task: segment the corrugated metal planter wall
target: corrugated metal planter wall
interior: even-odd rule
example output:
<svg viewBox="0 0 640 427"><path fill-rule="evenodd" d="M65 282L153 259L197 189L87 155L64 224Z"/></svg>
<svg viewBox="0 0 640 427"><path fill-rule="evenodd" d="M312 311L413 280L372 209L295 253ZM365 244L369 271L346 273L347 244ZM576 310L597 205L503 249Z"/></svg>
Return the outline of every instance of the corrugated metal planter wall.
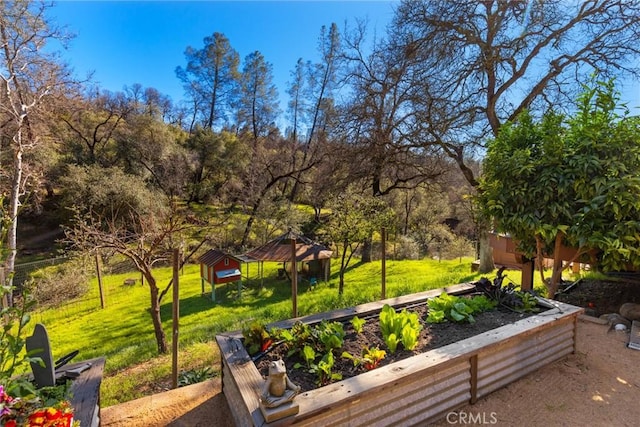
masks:
<svg viewBox="0 0 640 427"><path fill-rule="evenodd" d="M223 390L238 426L287 425L323 426L327 425L376 426L425 424L442 418L449 412L512 382L540 367L574 352L576 319L583 309L554 301L541 299L541 304L554 307L544 312L467 339L396 362L339 382L304 393L295 398L300 407L299 414L266 424L258 407L258 395L264 381L242 345L240 331L216 336L221 353L223 370ZM279 327L291 326L295 320L313 324L323 318L344 320L378 311L385 304L402 305L437 296L444 290L439 289L363 305L344 310L318 314L275 324ZM464 293L472 287L467 283L443 289L452 294Z"/></svg>

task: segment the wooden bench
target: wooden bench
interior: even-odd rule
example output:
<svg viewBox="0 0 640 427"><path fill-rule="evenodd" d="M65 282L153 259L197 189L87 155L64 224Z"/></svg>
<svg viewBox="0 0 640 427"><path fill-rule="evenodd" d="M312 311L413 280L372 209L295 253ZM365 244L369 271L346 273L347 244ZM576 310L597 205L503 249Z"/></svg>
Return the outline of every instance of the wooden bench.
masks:
<svg viewBox="0 0 640 427"><path fill-rule="evenodd" d="M105 357L100 357L66 365L60 371L69 371L87 364L91 365L88 369L81 372L79 376L72 381L71 389L72 397L71 402L74 412L74 420L80 421L81 427L98 427L100 424L100 389L105 362Z"/></svg>
<svg viewBox="0 0 640 427"><path fill-rule="evenodd" d="M72 380L70 391L72 395L71 402L74 412L74 419L80 421L82 427L98 427L100 423L100 387L106 358L102 357L82 361L70 364L64 363L77 355L77 350L65 356L59 361L54 363L52 356L48 334L43 324L36 324L33 335L25 338L25 346L28 353L33 357L39 357L43 363L30 362L34 384L39 388L47 386L53 386L60 380L68 379ZM55 365L62 365L56 370Z"/></svg>

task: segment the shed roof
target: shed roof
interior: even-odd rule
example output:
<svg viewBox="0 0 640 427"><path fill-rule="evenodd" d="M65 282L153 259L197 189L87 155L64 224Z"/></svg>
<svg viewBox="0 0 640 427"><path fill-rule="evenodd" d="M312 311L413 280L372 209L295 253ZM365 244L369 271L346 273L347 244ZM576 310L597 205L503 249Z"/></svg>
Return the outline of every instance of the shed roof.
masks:
<svg viewBox="0 0 640 427"><path fill-rule="evenodd" d="M239 262L243 261L237 257L215 249L210 249L197 259L201 263L211 267L215 265L226 257L234 259Z"/></svg>
<svg viewBox="0 0 640 427"><path fill-rule="evenodd" d="M291 240L296 239L296 261L298 262L322 259L329 259L332 255L332 251L325 246L315 242L310 239L290 231L259 247L251 250L244 254L247 257L260 261L286 262L291 260Z"/></svg>

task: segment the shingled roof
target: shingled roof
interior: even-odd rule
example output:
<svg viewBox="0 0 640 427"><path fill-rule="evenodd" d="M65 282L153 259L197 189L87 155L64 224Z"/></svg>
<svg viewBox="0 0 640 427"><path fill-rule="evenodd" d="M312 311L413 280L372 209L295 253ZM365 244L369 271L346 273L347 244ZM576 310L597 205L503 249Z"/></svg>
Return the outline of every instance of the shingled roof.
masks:
<svg viewBox="0 0 640 427"><path fill-rule="evenodd" d="M213 266L226 257L234 259L240 262L244 261L237 257L220 251L215 249L210 249L198 258L198 261L201 263L211 267Z"/></svg>
<svg viewBox="0 0 640 427"><path fill-rule="evenodd" d="M291 260L291 240L296 239L296 261L299 262L331 258L332 254L332 250L303 236L290 231L259 247L249 251L243 255L247 257L259 261L286 262Z"/></svg>

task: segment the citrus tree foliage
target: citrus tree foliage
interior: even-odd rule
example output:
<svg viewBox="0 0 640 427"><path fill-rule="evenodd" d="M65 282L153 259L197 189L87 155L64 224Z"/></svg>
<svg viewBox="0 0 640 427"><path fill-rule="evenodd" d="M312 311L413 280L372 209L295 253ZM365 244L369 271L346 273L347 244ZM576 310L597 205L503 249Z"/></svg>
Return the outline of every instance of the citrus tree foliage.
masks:
<svg viewBox="0 0 640 427"><path fill-rule="evenodd" d="M335 198L331 208L331 216L327 229L327 233L332 242L339 247L341 259L340 271L339 294L344 292L344 275L351 259L353 254L357 251L361 244L375 232L380 231L381 227L387 226L391 224L394 216L393 212L381 198L346 192Z"/></svg>
<svg viewBox="0 0 640 427"><path fill-rule="evenodd" d="M542 253L553 253L557 257L560 244L578 247L577 257L591 249L599 250L598 265L604 270L622 270L631 266L640 267L640 122L637 117L629 117L628 112L618 113L618 95L611 80L586 89L579 98L577 114L569 118L550 112L537 122L525 111L515 123L505 125L497 138L489 143L481 186L480 200L486 214L494 219L497 230L509 233L520 242L521 248L526 254L542 259ZM554 272L549 285L549 294L554 295L561 275L561 262L556 258Z"/></svg>

